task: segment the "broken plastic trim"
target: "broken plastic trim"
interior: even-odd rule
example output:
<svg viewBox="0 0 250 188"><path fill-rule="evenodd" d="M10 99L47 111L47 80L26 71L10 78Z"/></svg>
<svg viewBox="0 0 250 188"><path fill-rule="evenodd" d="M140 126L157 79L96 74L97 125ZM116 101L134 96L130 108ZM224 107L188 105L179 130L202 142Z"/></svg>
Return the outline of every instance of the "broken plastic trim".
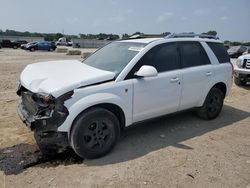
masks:
<svg viewBox="0 0 250 188"><path fill-rule="evenodd" d="M22 101L20 105L19 104L19 109L20 113L24 116L25 119L23 120L31 129L32 130L37 129L40 131L49 131L51 130L56 131L59 126L64 122L67 117L69 113L67 109L64 105L65 101L71 98L74 93L73 91L70 91L62 95L57 98L55 98L51 95L44 94L40 93L34 93L28 90L22 86L20 85L18 89L17 94L22 97ZM49 96L48 101L44 101L43 97L45 96Z"/></svg>

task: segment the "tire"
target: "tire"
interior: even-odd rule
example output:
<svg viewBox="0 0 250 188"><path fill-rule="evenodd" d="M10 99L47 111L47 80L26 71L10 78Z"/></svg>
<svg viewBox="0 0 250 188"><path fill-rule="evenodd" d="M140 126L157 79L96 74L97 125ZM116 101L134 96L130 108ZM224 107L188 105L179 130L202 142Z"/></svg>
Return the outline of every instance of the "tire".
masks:
<svg viewBox="0 0 250 188"><path fill-rule="evenodd" d="M33 51L31 52L35 51L35 48L30 48L30 51Z"/></svg>
<svg viewBox="0 0 250 188"><path fill-rule="evenodd" d="M91 108L77 117L73 125L71 132L71 136L70 141L71 141L71 145L78 156L85 158L92 159L104 156L112 150L119 138L120 134L120 127L119 122L116 116L111 112L103 108Z"/></svg>
<svg viewBox="0 0 250 188"><path fill-rule="evenodd" d="M55 50L52 48L51 48L47 51L51 51L51 52Z"/></svg>
<svg viewBox="0 0 250 188"><path fill-rule="evenodd" d="M212 88L209 92L202 107L198 108L197 112L198 116L206 120L211 120L216 118L220 113L223 106L224 98L224 93L220 90L222 89L216 88Z"/></svg>
<svg viewBox="0 0 250 188"><path fill-rule="evenodd" d="M247 82L245 81L240 80L240 79L235 77L234 80L235 84L238 86L242 86L246 85Z"/></svg>
<svg viewBox="0 0 250 188"><path fill-rule="evenodd" d="M15 46L12 47L15 49L19 48L15 45Z"/></svg>

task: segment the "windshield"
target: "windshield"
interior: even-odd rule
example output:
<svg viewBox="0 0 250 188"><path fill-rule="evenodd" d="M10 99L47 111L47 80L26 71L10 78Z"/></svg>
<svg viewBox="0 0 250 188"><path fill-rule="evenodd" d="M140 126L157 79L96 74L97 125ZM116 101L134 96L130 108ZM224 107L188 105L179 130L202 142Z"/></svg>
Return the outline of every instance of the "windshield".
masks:
<svg viewBox="0 0 250 188"><path fill-rule="evenodd" d="M240 46L232 46L234 47L230 47L228 50L228 52L237 52L240 48Z"/></svg>
<svg viewBox="0 0 250 188"><path fill-rule="evenodd" d="M117 76L125 67L141 50L146 44L142 43L126 42L112 42L99 50L82 62L90 66L100 69L115 72Z"/></svg>
<svg viewBox="0 0 250 188"><path fill-rule="evenodd" d="M36 42L31 42L26 45L32 45L38 43Z"/></svg>

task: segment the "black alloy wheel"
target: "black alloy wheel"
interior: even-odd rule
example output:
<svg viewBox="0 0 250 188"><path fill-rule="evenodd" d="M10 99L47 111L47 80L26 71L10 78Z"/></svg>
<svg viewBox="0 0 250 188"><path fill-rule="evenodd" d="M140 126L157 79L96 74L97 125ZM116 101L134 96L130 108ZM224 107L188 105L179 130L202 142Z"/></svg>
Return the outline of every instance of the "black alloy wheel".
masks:
<svg viewBox="0 0 250 188"><path fill-rule="evenodd" d="M223 106L225 94L220 90L222 89L216 88L212 88L209 92L202 107L198 108L197 113L201 118L208 120L215 119L220 113Z"/></svg>
<svg viewBox="0 0 250 188"><path fill-rule="evenodd" d="M76 120L73 126L71 133L71 144L73 148L78 155L83 158L97 158L102 156L108 153L114 146L119 138L120 132L119 122L116 116L111 112L105 109L101 108L92 108L81 114Z"/></svg>

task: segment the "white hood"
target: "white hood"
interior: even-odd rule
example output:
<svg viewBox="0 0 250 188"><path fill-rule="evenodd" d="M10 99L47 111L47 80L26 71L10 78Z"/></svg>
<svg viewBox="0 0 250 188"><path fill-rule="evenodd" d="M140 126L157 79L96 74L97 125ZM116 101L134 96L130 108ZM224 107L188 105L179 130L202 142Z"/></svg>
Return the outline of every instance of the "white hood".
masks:
<svg viewBox="0 0 250 188"><path fill-rule="evenodd" d="M241 59L250 59L250 54L246 54L245 55L241 55L241 56L237 58Z"/></svg>
<svg viewBox="0 0 250 188"><path fill-rule="evenodd" d="M31 64L26 67L21 74L20 81L23 86L27 89L35 93L45 93L53 95L55 98L71 90L75 89L79 87L104 81L113 79L115 77L115 73L94 68L76 60L64 60L62 61L53 61Z"/></svg>

